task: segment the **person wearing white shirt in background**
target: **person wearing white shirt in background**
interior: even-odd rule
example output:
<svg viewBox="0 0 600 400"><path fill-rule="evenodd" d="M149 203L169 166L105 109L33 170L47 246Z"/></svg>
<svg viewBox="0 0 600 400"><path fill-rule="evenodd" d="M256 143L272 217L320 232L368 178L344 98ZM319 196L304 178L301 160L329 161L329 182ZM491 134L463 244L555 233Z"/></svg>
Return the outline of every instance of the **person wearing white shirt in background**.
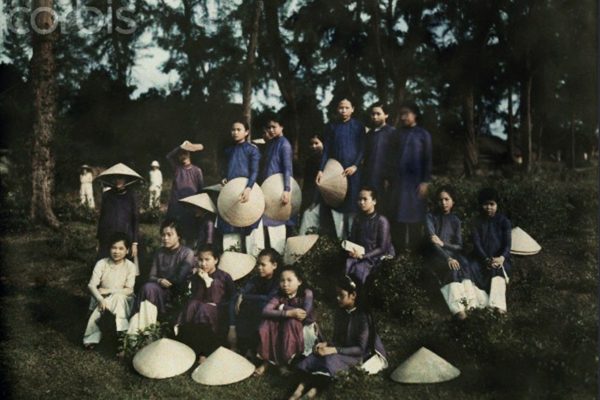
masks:
<svg viewBox="0 0 600 400"><path fill-rule="evenodd" d="M149 208L160 207L160 198L162 189L163 179L159 164L156 160L151 163L151 169L149 172L150 183L149 186Z"/></svg>
<svg viewBox="0 0 600 400"><path fill-rule="evenodd" d="M91 209L95 208L94 196L93 191L93 187L92 183L94 178L91 168L87 165L81 165L80 180L80 194L81 204Z"/></svg>

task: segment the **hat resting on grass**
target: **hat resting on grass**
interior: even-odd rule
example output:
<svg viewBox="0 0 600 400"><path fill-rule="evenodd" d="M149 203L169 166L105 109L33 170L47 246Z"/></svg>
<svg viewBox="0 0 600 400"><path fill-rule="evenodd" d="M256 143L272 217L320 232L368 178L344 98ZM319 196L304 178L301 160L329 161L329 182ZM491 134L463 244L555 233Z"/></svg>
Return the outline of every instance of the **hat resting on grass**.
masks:
<svg viewBox="0 0 600 400"><path fill-rule="evenodd" d="M243 253L229 251L225 251L221 256L219 261L218 268L228 273L232 278L235 281L245 276L251 272L256 264L256 258L251 255Z"/></svg>
<svg viewBox="0 0 600 400"><path fill-rule="evenodd" d="M199 366L192 372L192 379L198 383L205 385L226 385L241 381L249 377L253 374L255 367L252 363L242 356L224 347L219 347Z"/></svg>
<svg viewBox="0 0 600 400"><path fill-rule="evenodd" d="M146 346L137 352L133 359L133 366L136 371L147 378L158 379L162 379L171 377L182 374L192 367L196 360L196 354L190 347L180 342L166 338L162 338Z"/></svg>
<svg viewBox="0 0 600 400"><path fill-rule="evenodd" d="M460 375L460 371L448 362L436 354L424 347L422 347L412 355L391 373L391 379L397 382L404 383L435 383L447 381L455 378Z"/></svg>
<svg viewBox="0 0 600 400"><path fill-rule="evenodd" d="M322 176L317 186L326 204L332 207L337 207L342 204L346 196L348 185L347 178L343 175L344 169L338 161L334 159L329 159L324 167Z"/></svg>
<svg viewBox="0 0 600 400"><path fill-rule="evenodd" d="M511 232L511 253L518 255L533 255L537 254L541 250L541 246L528 234L519 227L514 227Z"/></svg>
<svg viewBox="0 0 600 400"><path fill-rule="evenodd" d="M213 202L210 198L207 193L203 193L189 196L179 200L180 202L204 209L217 215L217 209Z"/></svg>
<svg viewBox="0 0 600 400"><path fill-rule="evenodd" d="M265 201L263 193L259 186L255 183L252 188L247 202L241 204L240 196L245 189L248 181L248 178L239 177L228 182L220 191L217 203L219 214L226 222L235 227L246 227L252 225L260 219L265 209Z"/></svg>
<svg viewBox="0 0 600 400"><path fill-rule="evenodd" d="M119 177L123 177L126 181L125 185L129 185L139 180L143 180L143 178L133 170L124 164L122 163L118 163L107 169L99 174L95 179L96 179L110 186L114 186L115 182L114 181Z"/></svg>
<svg viewBox="0 0 600 400"><path fill-rule="evenodd" d="M272 175L265 180L261 186L261 188L265 197L265 209L264 213L266 217L270 218L277 221L286 221L292 216L298 213L301 204L302 198L301 190L294 178L290 177L291 187L290 196L290 200L285 206L281 202L281 197L284 191L284 177L282 173Z"/></svg>
<svg viewBox="0 0 600 400"><path fill-rule="evenodd" d="M320 236L316 234L311 234L307 235L289 237L286 241L283 259L285 265L290 265L296 262L314 246Z"/></svg>

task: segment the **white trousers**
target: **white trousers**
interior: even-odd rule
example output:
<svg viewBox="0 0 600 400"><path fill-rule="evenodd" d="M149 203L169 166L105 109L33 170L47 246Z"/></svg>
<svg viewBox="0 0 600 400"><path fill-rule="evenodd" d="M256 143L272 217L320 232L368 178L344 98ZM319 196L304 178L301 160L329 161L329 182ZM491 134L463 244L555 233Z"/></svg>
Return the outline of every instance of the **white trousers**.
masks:
<svg viewBox="0 0 600 400"><path fill-rule="evenodd" d="M480 308L485 308L488 304L488 295L482 290L476 287L470 279L466 279L461 282L452 282L443 286L440 290L445 301L452 314L466 311L467 309Z"/></svg>
<svg viewBox="0 0 600 400"><path fill-rule="evenodd" d="M93 209L95 208L95 204L94 200L93 189L92 183L82 183L80 187L80 196L81 204Z"/></svg>
<svg viewBox="0 0 600 400"><path fill-rule="evenodd" d="M161 188L160 186L150 186L149 189L149 208L153 208L158 207L160 206L160 202Z"/></svg>
<svg viewBox="0 0 600 400"><path fill-rule="evenodd" d="M246 240L245 241L246 253L256 257L265 247L265 241L262 220L256 229L252 230L250 234L244 238L242 238L242 234L238 233L223 234L223 251L233 251L240 252L242 248L242 239Z"/></svg>
<svg viewBox="0 0 600 400"><path fill-rule="evenodd" d="M158 311L157 307L149 301L145 300L146 301L141 302L139 311L130 318L127 334L134 335L138 334L138 330L143 330L147 327L153 324L157 324Z"/></svg>
<svg viewBox="0 0 600 400"><path fill-rule="evenodd" d="M267 227L267 230L269 238L270 247L276 250L279 254L283 254L285 246L286 240L286 224L276 226L271 226Z"/></svg>
<svg viewBox="0 0 600 400"><path fill-rule="evenodd" d="M354 217L354 213L343 213L332 209L331 211L334 225L335 227L336 235L339 240L343 240L347 238L349 229L351 228Z"/></svg>
<svg viewBox="0 0 600 400"><path fill-rule="evenodd" d="M105 298L108 304L108 310L115 315L116 328L118 332L127 331L129 327L129 323L128 321L133 303L133 296L129 296L122 294L112 294ZM102 333L98 325L98 322L102 315L102 314L96 305L98 304L94 301L94 307L92 313L89 317L83 340L83 344L95 344L100 342Z"/></svg>
<svg viewBox="0 0 600 400"><path fill-rule="evenodd" d="M506 281L504 277L496 276L491 279L491 285L489 297L489 306L494 307L506 312L507 311L506 296Z"/></svg>
<svg viewBox="0 0 600 400"><path fill-rule="evenodd" d="M317 204L313 204L308 208L306 209L302 216L299 233L299 235L306 235L316 233L318 233L320 224L320 206Z"/></svg>

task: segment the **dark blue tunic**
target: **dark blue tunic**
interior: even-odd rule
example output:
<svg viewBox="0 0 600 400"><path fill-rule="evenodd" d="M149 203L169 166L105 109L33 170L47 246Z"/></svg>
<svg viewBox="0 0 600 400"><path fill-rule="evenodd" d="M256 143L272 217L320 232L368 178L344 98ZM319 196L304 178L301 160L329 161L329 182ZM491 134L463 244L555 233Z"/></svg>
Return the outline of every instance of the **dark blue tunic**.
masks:
<svg viewBox="0 0 600 400"><path fill-rule="evenodd" d="M320 165L320 170L322 171L328 159L332 158L338 161L344 169L354 165L358 168L356 172L348 178L348 191L343 204L336 210L345 213L356 212L357 205L358 193L360 189L360 183L361 165L364 155L366 137L364 124L352 118L346 122L337 122L328 124L325 129L323 154Z"/></svg>
<svg viewBox="0 0 600 400"><path fill-rule="evenodd" d="M330 344L336 347L337 354L322 356L317 355L313 353L299 363L297 367L301 370L308 373L318 373L327 375L333 377L340 371L345 370L366 360L376 352L386 359L386 354L382 343L373 326L371 318L366 312L355 309L349 311L341 310L336 314L333 338Z"/></svg>
<svg viewBox="0 0 600 400"><path fill-rule="evenodd" d="M260 154L258 148L254 145L248 142L244 142L226 148L224 153L225 157L224 168L222 168L222 177L228 181L232 180L239 177L243 177L248 179L246 187L252 188L257 179L259 170ZM220 216L217 220L217 226L222 234L239 233L244 233L256 227L258 223L246 228L237 228L230 225L224 220Z"/></svg>
<svg viewBox="0 0 600 400"><path fill-rule="evenodd" d="M346 262L346 274L354 274L363 284L369 275L380 265L382 256L395 256L395 250L391 242L390 227L388 220L383 216L375 212L373 214L367 215L361 212L354 221L349 239L353 242L362 246L365 248L365 253L362 259L348 258Z"/></svg>
<svg viewBox="0 0 600 400"><path fill-rule="evenodd" d="M388 175L386 169L389 164L388 158L390 155L390 146L395 135L397 134L395 129L386 124L384 126L372 130L367 133L367 137L365 157L364 170L362 174L364 184L372 187L376 189L380 195L381 200L384 196L384 181Z"/></svg>
<svg viewBox="0 0 600 400"><path fill-rule="evenodd" d="M426 209L426 199L418 198L418 185L429 181L431 177L432 161L432 149L431 136L429 132L418 126L410 128L401 128L390 148L389 159L394 160L390 169L390 182L393 182L393 188L395 203L395 211L394 216L396 221L402 223L418 223L424 220Z"/></svg>
<svg viewBox="0 0 600 400"><path fill-rule="evenodd" d="M289 192L291 189L291 177L293 176L292 163L292 148L287 138L283 136L279 136L268 141L266 146L264 166L261 176L261 181L263 181L272 175L281 173L284 177L284 190ZM277 226L285 224L287 223L284 221L276 221L263 216L263 224L266 226Z"/></svg>
<svg viewBox="0 0 600 400"><path fill-rule="evenodd" d="M131 190L118 191L113 188L103 193L102 198L100 214L97 230L97 238L99 241L99 257L104 258L109 256L110 245L109 240L112 233L117 232L122 232L127 234L132 242L138 242L139 236L139 211L136 199Z"/></svg>
<svg viewBox="0 0 600 400"><path fill-rule="evenodd" d="M427 213L425 223L425 229L427 237L427 255L433 265L433 269L441 284L453 282L462 282L463 279L470 279L469 266L468 262L461 252L463 248L463 243L461 231L461 221L455 214ZM451 258L456 259L460 264L460 270L453 270L448 267L448 260ZM431 236L436 235L445 243L443 247L431 242Z"/></svg>
<svg viewBox="0 0 600 400"><path fill-rule="evenodd" d="M501 213L497 213L494 217L479 216L476 220L472 232L473 250L473 254L475 261L471 263L471 269L475 279L475 283L484 290L489 291L491 279L495 276L504 276L501 268L489 268L489 258L503 256L505 260L503 265L508 276L512 266L510 257L511 241L511 223L509 219Z"/></svg>

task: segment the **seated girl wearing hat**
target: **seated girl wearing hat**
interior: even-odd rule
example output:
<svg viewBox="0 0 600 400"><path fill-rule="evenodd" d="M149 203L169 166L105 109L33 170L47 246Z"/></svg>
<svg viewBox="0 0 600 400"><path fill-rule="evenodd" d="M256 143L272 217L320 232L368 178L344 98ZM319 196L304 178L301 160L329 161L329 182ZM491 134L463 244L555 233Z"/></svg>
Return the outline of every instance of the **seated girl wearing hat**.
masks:
<svg viewBox="0 0 600 400"><path fill-rule="evenodd" d="M472 274L477 285L489 293L489 300L488 307L496 309L501 313L506 313L507 309L505 293L511 269L510 251L511 247L511 222L505 215L497 212L499 197L497 191L491 188L484 188L479 193L478 197L480 208L480 216L476 218L472 231L473 253L475 260L471 265Z"/></svg>
<svg viewBox="0 0 600 400"><path fill-rule="evenodd" d="M141 288L136 299L129 328L128 334L135 334L158 321L159 316L164 316L168 310L168 306L173 298L187 289L192 269L195 264L194 252L181 244L178 226L175 221L167 219L161 225L160 231L161 235L161 246L155 254L148 280Z"/></svg>
<svg viewBox="0 0 600 400"><path fill-rule="evenodd" d="M274 249L268 248L261 251L258 256L256 269L258 274L252 277L243 287L232 304L234 310L237 341L237 347L240 353L252 357L256 354L256 349L259 343L258 330L260 324L262 320L262 311L268 301L276 295L279 289L278 268L282 263L280 254Z"/></svg>
<svg viewBox="0 0 600 400"><path fill-rule="evenodd" d="M289 373L288 365L296 358L309 352L317 338L313 312L313 292L304 286L304 280L299 271L293 267L289 266L283 268L280 274L279 285L280 289L278 295L272 298L263 309L262 314L263 319L259 327L259 333L260 343L258 347L258 357L263 360L263 364L257 368L255 375L262 375L268 367L269 363L278 365L283 374Z"/></svg>
<svg viewBox="0 0 600 400"><path fill-rule="evenodd" d="M231 137L234 143L225 149L221 183L224 185L229 181L239 177L247 178L247 182L245 187L239 197L240 203L245 203L249 201L252 188L258 178L260 154L258 148L247 140L250 133L249 126L246 122L240 120L233 123L231 129ZM223 235L223 249L226 251L233 247L240 251L244 247L246 253L255 256L264 248L264 234L260 221L249 226L240 228L230 225L224 219L219 218L217 222L218 228Z"/></svg>
<svg viewBox="0 0 600 400"><path fill-rule="evenodd" d="M390 225L386 217L377 213L376 209L377 199L377 193L375 189L371 187L365 186L359 191L358 202L359 212L353 223L349 240L365 248L365 253L362 254L355 250L348 251L349 257L346 262L345 274L354 274L363 285L369 276L380 264L382 259L388 257L393 257L395 253L390 234Z"/></svg>
<svg viewBox="0 0 600 400"><path fill-rule="evenodd" d="M338 372L343 371L367 361L362 368L370 373L376 373L387 367L386 353L382 343L375 330L371 315L365 309L359 298L360 284L357 278L346 275L339 279L336 286L337 298L339 309L335 317L333 336L331 342L320 342L315 345L312 354L298 363L297 367L301 373L301 381L290 399L295 400L300 399L306 389L306 398L313 398L317 395L317 391L324 389L332 380Z"/></svg>
<svg viewBox="0 0 600 400"><path fill-rule="evenodd" d="M219 253L211 246L203 246L196 254L198 260L191 279L191 297L178 318L177 323L178 339L192 347L198 356L200 363L222 344L224 335L222 327L227 326L227 312L235 294L235 287L231 276L226 272L218 269Z"/></svg>
<svg viewBox="0 0 600 400"><path fill-rule="evenodd" d="M451 312L459 319L466 319L466 309L483 306L487 303L487 295L472 284L468 261L461 253L463 246L461 230L461 221L452 211L455 199L454 190L448 186L443 186L436 191L436 211L427 214L425 220L427 251L426 255L432 268L433 272L442 286L441 292Z"/></svg>
<svg viewBox="0 0 600 400"><path fill-rule="evenodd" d="M136 274L136 265L126 258L130 248L130 241L126 233L118 232L111 235L109 240L110 246L110 257L99 260L95 266L88 287L92 295L92 301L90 305L91 314L88 321L83 340L84 345L87 349L91 349L100 342L102 333L98 325L100 319L104 313L110 313L115 320L117 332L126 332L129 326L128 321L133 303L133 292Z"/></svg>

